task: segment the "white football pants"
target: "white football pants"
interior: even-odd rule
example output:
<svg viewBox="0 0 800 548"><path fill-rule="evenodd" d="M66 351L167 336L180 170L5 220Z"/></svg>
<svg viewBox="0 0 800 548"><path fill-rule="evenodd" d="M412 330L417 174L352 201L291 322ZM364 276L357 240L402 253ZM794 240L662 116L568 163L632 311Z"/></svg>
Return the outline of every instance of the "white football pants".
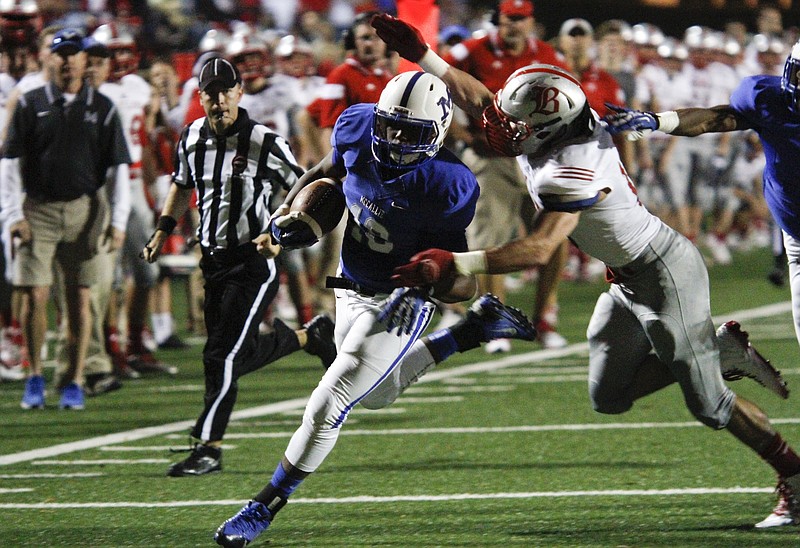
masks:
<svg viewBox="0 0 800 548"><path fill-rule="evenodd" d="M367 297L350 290L336 289L336 313L335 336L338 355L313 392L306 406L302 423L289 442L285 455L292 465L305 472L314 472L334 447L341 427L354 406L359 403L370 409L378 409L390 404L435 363L425 344L419 339L432 320L435 304L427 302L417 319L412 333L399 335L387 332L386 327L377 320L381 302L387 295Z"/></svg>

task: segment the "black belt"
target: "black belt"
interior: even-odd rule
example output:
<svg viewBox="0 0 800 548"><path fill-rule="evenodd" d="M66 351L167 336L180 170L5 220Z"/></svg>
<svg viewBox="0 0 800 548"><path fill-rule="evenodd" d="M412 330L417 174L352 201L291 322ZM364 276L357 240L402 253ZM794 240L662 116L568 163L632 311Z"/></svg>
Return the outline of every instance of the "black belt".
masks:
<svg viewBox="0 0 800 548"><path fill-rule="evenodd" d="M202 256L206 259L220 265L231 265L243 262L252 257L258 254L255 243L249 242L233 248L225 248L215 249L201 246Z"/></svg>
<svg viewBox="0 0 800 548"><path fill-rule="evenodd" d="M336 289L335 288L351 290L369 297L374 297L378 292L363 286L349 279L342 277L336 277L328 276L326 279L326 288Z"/></svg>

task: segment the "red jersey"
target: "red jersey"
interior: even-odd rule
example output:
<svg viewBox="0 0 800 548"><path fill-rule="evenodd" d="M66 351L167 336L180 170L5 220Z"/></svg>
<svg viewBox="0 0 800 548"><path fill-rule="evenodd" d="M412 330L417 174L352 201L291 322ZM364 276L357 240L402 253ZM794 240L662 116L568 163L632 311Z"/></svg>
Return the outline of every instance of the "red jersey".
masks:
<svg viewBox="0 0 800 548"><path fill-rule="evenodd" d="M352 57L348 57L345 62L333 69L327 78L325 83L319 91L316 98L307 108L309 115L320 128L332 128L341 113L349 106L359 103L377 103L384 88L392 77L388 71L382 68L368 68Z"/></svg>
<svg viewBox="0 0 800 548"><path fill-rule="evenodd" d="M622 106L626 105L626 98L624 92L614 77L609 73L592 63L580 76L580 83L586 96L590 107L597 112L601 118L610 112L605 105L606 102Z"/></svg>
<svg viewBox="0 0 800 548"><path fill-rule="evenodd" d="M449 64L470 74L484 84L493 93L500 89L507 79L515 70L534 63L545 63L555 65L569 70L564 61L563 56L547 43L532 37L528 41L526 49L518 55L512 55L502 49L496 33L491 33L483 37L469 39L452 47L444 57Z"/></svg>

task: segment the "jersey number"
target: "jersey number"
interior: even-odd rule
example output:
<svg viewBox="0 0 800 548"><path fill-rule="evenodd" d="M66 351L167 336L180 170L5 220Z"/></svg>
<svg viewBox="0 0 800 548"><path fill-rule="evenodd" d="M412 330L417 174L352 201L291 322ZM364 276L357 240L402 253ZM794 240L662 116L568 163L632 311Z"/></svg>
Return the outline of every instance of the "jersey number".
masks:
<svg viewBox="0 0 800 548"><path fill-rule="evenodd" d="M394 244L388 240L389 236L389 231L371 216L368 216L362 224L359 220L363 208L355 202L348 207L357 226L354 226L351 231L351 236L360 244L365 244L372 250L381 253L391 253Z"/></svg>
<svg viewBox="0 0 800 548"><path fill-rule="evenodd" d="M622 163L619 164L621 174L626 178L629 187L634 195L636 196L637 200L637 204L641 206L642 204L638 197L638 192L633 182L627 173Z"/></svg>

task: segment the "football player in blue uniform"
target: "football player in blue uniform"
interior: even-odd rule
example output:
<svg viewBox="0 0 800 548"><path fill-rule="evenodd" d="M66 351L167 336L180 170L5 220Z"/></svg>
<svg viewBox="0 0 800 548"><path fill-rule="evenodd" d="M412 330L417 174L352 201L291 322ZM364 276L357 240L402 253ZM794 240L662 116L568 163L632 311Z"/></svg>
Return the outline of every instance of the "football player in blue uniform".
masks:
<svg viewBox="0 0 800 548"><path fill-rule="evenodd" d="M630 140L638 140L655 130L680 136L697 136L705 133L752 130L757 133L763 145L766 162L763 174L763 189L765 198L774 220L782 230L789 267L794 325L797 336L800 342L800 187L797 183L797 175L800 171L800 41L793 47L786 61L782 76L761 75L744 78L732 94L729 103L709 108L686 108L660 113L646 112L614 107L615 113L605 117L608 131L613 134L625 132ZM778 479L779 502L772 514L755 526L761 528L800 524L800 493L782 478Z"/></svg>
<svg viewBox="0 0 800 548"><path fill-rule="evenodd" d="M331 152L299 180L273 218L273 238L284 249L311 245L318 239L310 227L288 209L301 187L324 176L341 180L348 211L338 276L328 279L328 287L335 288L336 304L335 338L338 354L309 399L300 428L295 432L268 485L234 516L220 526L214 538L222 546L244 546L265 530L303 479L319 467L336 443L341 426L356 403L372 410L390 405L400 393L433 366L454 353L478 347L480 343L501 336L534 340L535 330L523 313L501 304L495 297L486 294L474 302L463 322L420 339L432 318L434 307L431 297L450 303L470 299L477 289L474 275L457 275L425 289L394 288L392 277L394 269L409 262L420 251L433 247L459 252L467 251L465 229L472 220L479 191L475 176L453 153L441 147L452 119L453 105L448 87L437 77L423 72L405 72L390 80L376 104L355 104L344 111L333 128Z"/></svg>

